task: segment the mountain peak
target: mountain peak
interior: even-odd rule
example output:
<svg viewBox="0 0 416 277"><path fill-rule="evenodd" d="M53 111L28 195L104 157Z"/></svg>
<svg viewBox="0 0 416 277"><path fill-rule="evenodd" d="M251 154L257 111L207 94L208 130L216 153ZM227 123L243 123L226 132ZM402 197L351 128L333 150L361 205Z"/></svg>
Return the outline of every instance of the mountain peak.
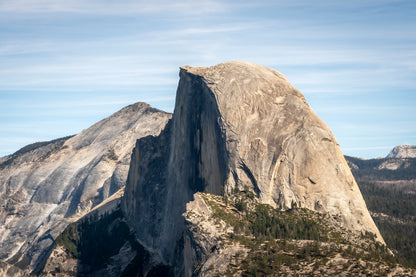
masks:
<svg viewBox="0 0 416 277"><path fill-rule="evenodd" d="M250 87L255 88L257 85L257 91L252 89L245 89L246 94L251 92L256 93L269 93L273 92L275 96L281 96L285 94L294 94L302 98L304 97L297 89L292 86L283 74L271 68L260 65L254 63L238 61L231 61L208 67L199 67L185 66L181 67L181 73L189 74L202 77L206 80L207 83L212 83L228 87Z"/></svg>
<svg viewBox="0 0 416 277"><path fill-rule="evenodd" d="M167 112L157 109L153 107L147 103L143 102L136 102L136 103L129 105L123 108L111 116L115 116L113 117L120 115L120 114L133 113L140 112L138 113L149 112L158 112L166 114L168 114Z"/></svg>
<svg viewBox="0 0 416 277"><path fill-rule="evenodd" d="M387 156L387 158L416 158L416 146L414 145L400 145L394 147Z"/></svg>
<svg viewBox="0 0 416 277"><path fill-rule="evenodd" d="M177 264L180 269L177 253L187 239L183 237L186 233L183 215L187 204L192 201L196 192L206 191L216 195L232 195L237 191L250 191L263 204L268 204L277 210L287 210L297 206L328 215L344 228L359 234L367 232L374 233L377 241L384 242L368 211L363 198L334 136L329 128L312 110L301 93L289 83L285 76L273 69L247 62L227 62L210 67L194 67L186 66L181 68L174 112L170 123L158 137L147 137L139 139L133 152L122 208L128 221L133 223L133 227L141 243L148 249L160 254L160 259L169 264ZM183 261L194 261L192 257ZM193 267L187 264L187 270Z"/></svg>
<svg viewBox="0 0 416 277"><path fill-rule="evenodd" d="M368 228L380 237L378 231L366 209L364 201L339 147L337 140L329 128L312 110L301 93L292 85L284 75L274 69L248 62L232 61L205 68L186 67L181 75L173 120L177 117L183 118L183 113L197 113L196 118L200 118L206 125L210 120L214 121L212 128L222 132L215 143L209 147L203 145L211 143L208 135L211 130L200 130L202 135L200 148L202 159L199 166L203 171L199 176L205 179L206 190L231 192L235 187L247 186L252 188L263 202L282 209L291 208L292 204L327 213L341 215L345 225L352 229L360 230ZM220 172L211 166L209 160L204 164L204 157L210 159L211 154L203 149L217 150L215 159L224 160L226 172ZM220 158L224 150L218 149L218 143L224 143L225 154L224 158ZM203 108L194 111L190 106L196 103ZM216 187L222 181L224 188Z"/></svg>
<svg viewBox="0 0 416 277"><path fill-rule="evenodd" d="M151 135L158 135L170 118L170 114L156 110L147 104L139 102L128 106L88 128L75 136L28 145L9 157L0 164L0 219L0 259L7 260L15 255L14 261L30 269L36 267L53 242L54 236L63 230L67 224L81 216L111 196L121 187L125 184L129 167L132 150L138 138Z"/></svg>

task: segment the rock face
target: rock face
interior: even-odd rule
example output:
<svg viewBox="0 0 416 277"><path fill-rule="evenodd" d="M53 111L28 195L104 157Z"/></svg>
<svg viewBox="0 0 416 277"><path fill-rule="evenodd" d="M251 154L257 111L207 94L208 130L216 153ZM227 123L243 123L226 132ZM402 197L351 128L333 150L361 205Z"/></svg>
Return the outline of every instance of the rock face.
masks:
<svg viewBox="0 0 416 277"><path fill-rule="evenodd" d="M218 218L212 208L207 204L208 200L212 206L221 209L228 205L220 206L216 200L221 197L210 194L196 193L194 196L194 200L188 203L184 215L186 222L186 231L184 243L184 251L186 256L191 257L186 259L184 268L188 271L184 275L203 276L212 276L216 274L220 276L226 276L226 272L230 267L230 263L234 266L239 263L247 256L248 248L238 242L229 240L229 234L237 235L238 231L234 228L222 220Z"/></svg>
<svg viewBox="0 0 416 277"><path fill-rule="evenodd" d="M3 277L20 277L25 276L24 272L20 269L2 261L0 261L0 276Z"/></svg>
<svg viewBox="0 0 416 277"><path fill-rule="evenodd" d="M408 168L410 167L412 163L406 158L386 158L384 162L380 164L377 168L379 170L387 169L388 170L397 170L401 168Z"/></svg>
<svg viewBox="0 0 416 277"><path fill-rule="evenodd" d="M0 259L30 271L41 263L43 258L54 239L67 225L87 213L94 207L113 194L125 184L130 162L131 152L137 139L145 136L158 134L172 115L155 109L144 103L137 103L123 109L80 133L75 136L48 142L30 145L10 156L2 158L0 166Z"/></svg>
<svg viewBox="0 0 416 277"><path fill-rule="evenodd" d="M269 204L278 209L288 209L294 205L329 214L347 229L356 233L367 231L374 233L380 242L382 237L369 214L358 187L342 154L336 139L326 124L313 112L300 92L293 87L283 75L272 69L246 62L230 62L207 68L181 67L174 114L171 121L159 136L139 139L134 149L122 209L128 220L132 224L141 243L148 249L159 254L164 263L175 266L175 275L190 275L193 255L187 242L183 214L186 210L186 204L192 200L195 192L204 190L217 194L231 194L235 188L252 190L263 203Z"/></svg>
<svg viewBox="0 0 416 277"><path fill-rule="evenodd" d="M387 158L416 158L416 146L408 145L401 145L393 148L388 155Z"/></svg>
<svg viewBox="0 0 416 277"><path fill-rule="evenodd" d="M68 226L58 237L41 273L41 276L144 276L150 271L146 266L151 269L155 264L149 266L146 262L151 258L147 252L137 243L127 224L123 219L120 210L120 202L124 191L120 190L101 203L82 218Z"/></svg>

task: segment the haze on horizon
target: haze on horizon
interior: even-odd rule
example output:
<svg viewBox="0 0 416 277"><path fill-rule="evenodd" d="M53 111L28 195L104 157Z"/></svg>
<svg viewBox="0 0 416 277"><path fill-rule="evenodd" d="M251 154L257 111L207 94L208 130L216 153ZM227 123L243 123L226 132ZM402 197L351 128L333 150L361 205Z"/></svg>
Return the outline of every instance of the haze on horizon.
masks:
<svg viewBox="0 0 416 277"><path fill-rule="evenodd" d="M28 144L75 134L125 106L140 101L146 102L159 109L172 112L178 80L178 68L183 65L208 66L231 60L249 61L271 67L283 73L295 87L299 89L313 109L331 127L345 155L368 158L383 157L396 145L416 143L416 2L411 0L289 1L150 1L68 0L64 1L32 0L0 1L0 128L0 157L9 154Z"/></svg>

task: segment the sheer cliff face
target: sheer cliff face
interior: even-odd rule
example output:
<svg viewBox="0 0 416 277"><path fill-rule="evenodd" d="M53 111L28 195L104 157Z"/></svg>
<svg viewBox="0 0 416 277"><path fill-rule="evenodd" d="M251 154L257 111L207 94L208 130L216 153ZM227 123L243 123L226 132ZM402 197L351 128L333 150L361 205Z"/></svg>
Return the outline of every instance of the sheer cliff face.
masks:
<svg viewBox="0 0 416 277"><path fill-rule="evenodd" d="M226 140L227 158L227 180L223 184L226 192L230 192L235 187L249 186L256 192L262 201L278 208L290 208L293 202L302 207L338 216L348 229L360 231L368 230L381 237L367 210L365 203L340 149L336 139L326 124L313 112L300 92L293 87L283 75L276 71L262 66L239 62L230 62L207 68L198 68L186 67L182 68L182 75L188 75L192 78L201 80L205 89L195 89L193 93L210 93L215 98L213 102L221 115L218 119L223 136ZM209 186L214 186L206 176L202 177ZM206 167L206 162L202 159L201 165Z"/></svg>
<svg viewBox="0 0 416 277"><path fill-rule="evenodd" d="M168 264L174 264L183 248L183 234L185 223L182 215L185 211L185 205L193 199L193 193L207 189L218 194L222 194L227 174L227 157L225 139L218 123L221 116L216 106L215 98L201 78L196 78L181 70L181 78L177 92L174 114L171 121L158 137L148 137L138 140L132 156L122 209L130 225L134 226L138 238L144 246L159 253L163 261Z"/></svg>
<svg viewBox="0 0 416 277"><path fill-rule="evenodd" d="M31 269L40 261L53 240L67 225L88 212L95 206L116 192L119 188L125 184L130 163L131 152L137 139L149 135L158 135L169 119L171 115L154 109L144 103L138 103L127 107L87 129L73 137L27 147L13 155L3 158L0 167L0 258L18 266Z"/></svg>
<svg viewBox="0 0 416 277"><path fill-rule="evenodd" d="M195 192L205 190L218 194L231 193L234 188L250 187L262 201L280 209L290 208L295 202L298 206L330 214L349 230L374 232L382 242L381 237L367 210L365 203L334 136L326 124L320 120L308 105L302 94L293 87L283 75L274 70L254 64L241 62L230 62L207 68L181 67L174 114L170 123L160 136L139 140L134 151L123 203L123 209L128 218L134 225L139 239L145 246L160 253L165 262L172 264L184 243L182 235L184 227L182 213Z"/></svg>

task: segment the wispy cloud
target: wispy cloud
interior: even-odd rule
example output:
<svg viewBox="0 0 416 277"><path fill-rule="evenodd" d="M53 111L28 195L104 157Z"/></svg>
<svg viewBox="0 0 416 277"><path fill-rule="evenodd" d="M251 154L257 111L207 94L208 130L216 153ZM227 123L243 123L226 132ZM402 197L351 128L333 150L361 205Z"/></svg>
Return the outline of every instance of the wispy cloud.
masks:
<svg viewBox="0 0 416 277"><path fill-rule="evenodd" d="M41 14L50 13L64 13L114 15L143 14L150 13L172 12L178 14L197 14L210 13L224 11L227 6L218 1L205 0L199 1L150 1L140 0L136 1L130 0L113 1L105 0L57 0L53 1L49 0L15 0L13 1L4 1L0 2L0 12L7 13Z"/></svg>
<svg viewBox="0 0 416 277"><path fill-rule="evenodd" d="M412 96L416 86L416 42L414 38L416 2L407 0L325 1L294 0L229 1L209 0L196 1L92 0L22 0L0 1L0 102L3 108L0 114L0 123L10 120L11 125L22 126L36 115L63 120L70 116L96 119L104 115L106 110L114 111L123 105L142 100L157 105L172 108L178 77L178 66L186 65L207 66L230 60L245 60L272 67L282 72L306 97L318 114L324 118L339 137L376 137L388 136L385 130L396 130L401 137L410 136L416 132L414 125L406 125L410 132L404 133L404 121L413 122L416 118L410 107L416 106L416 97ZM355 142L347 147L362 147ZM392 145L380 141L379 145ZM33 115L27 115L28 109L32 111ZM4 125L6 133L10 125ZM59 118L58 111L65 115ZM54 125L48 129L59 128Z"/></svg>
<svg viewBox="0 0 416 277"><path fill-rule="evenodd" d="M218 26L208 27L201 27L197 28L195 27L176 30L172 30L158 33L156 36L165 38L165 41L173 38L177 39L183 36L204 36L212 34L225 33L227 34L235 32L239 32L255 28L255 26L249 24L241 23L234 23L234 24Z"/></svg>
<svg viewBox="0 0 416 277"><path fill-rule="evenodd" d="M389 145L387 146L380 146L364 147L360 147L344 148L344 150L366 150L383 149L391 149L395 146L393 145Z"/></svg>

